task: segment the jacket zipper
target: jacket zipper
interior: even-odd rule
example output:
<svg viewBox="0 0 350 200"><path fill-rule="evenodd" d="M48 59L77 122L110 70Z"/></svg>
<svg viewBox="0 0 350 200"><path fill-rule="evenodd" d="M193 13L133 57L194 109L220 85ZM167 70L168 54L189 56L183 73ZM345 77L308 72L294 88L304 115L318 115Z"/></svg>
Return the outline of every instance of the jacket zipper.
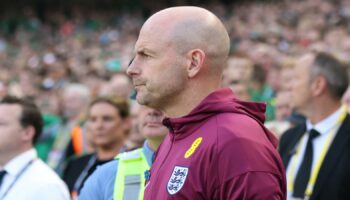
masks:
<svg viewBox="0 0 350 200"><path fill-rule="evenodd" d="M170 134L173 134L173 136L171 140L171 144L169 149L163 161L160 166L155 180L158 180L159 174L160 171L161 173L161 170L170 153L175 140L175 131L174 133L170 132ZM152 198L150 199L155 199L154 196L154 192L152 188L151 195Z"/></svg>

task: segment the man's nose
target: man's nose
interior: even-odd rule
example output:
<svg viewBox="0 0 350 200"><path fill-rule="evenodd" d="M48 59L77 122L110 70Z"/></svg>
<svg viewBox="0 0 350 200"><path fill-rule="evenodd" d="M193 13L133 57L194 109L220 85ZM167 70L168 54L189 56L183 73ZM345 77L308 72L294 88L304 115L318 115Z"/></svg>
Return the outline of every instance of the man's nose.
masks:
<svg viewBox="0 0 350 200"><path fill-rule="evenodd" d="M95 128L99 130L103 128L103 121L101 120L97 120L95 123Z"/></svg>
<svg viewBox="0 0 350 200"><path fill-rule="evenodd" d="M127 75L131 77L136 75L140 73L140 71L136 64L136 61L134 57L130 62L126 72L127 72Z"/></svg>

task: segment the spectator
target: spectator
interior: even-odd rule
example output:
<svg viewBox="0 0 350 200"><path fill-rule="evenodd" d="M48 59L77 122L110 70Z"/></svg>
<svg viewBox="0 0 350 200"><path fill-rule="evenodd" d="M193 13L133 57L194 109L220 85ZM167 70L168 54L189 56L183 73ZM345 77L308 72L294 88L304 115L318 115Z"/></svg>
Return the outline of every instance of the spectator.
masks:
<svg viewBox="0 0 350 200"><path fill-rule="evenodd" d="M90 139L94 145L95 153L89 154L71 159L68 163L63 174L63 179L67 184L73 199L76 199L85 181L95 170L99 166L113 159L118 153L123 152L123 145L130 128L129 111L129 106L127 101L122 98L117 98L99 97L91 102L88 111L88 115L86 124L87 132L90 136Z"/></svg>
<svg viewBox="0 0 350 200"><path fill-rule="evenodd" d="M121 74L117 74L113 75L109 83L110 88L110 92L108 93L114 93L119 96L123 98L129 99L133 88L132 89L132 84L130 78L124 73L119 73Z"/></svg>
<svg viewBox="0 0 350 200"><path fill-rule="evenodd" d="M84 125L85 115L85 111L87 110L88 104L91 98L89 89L85 86L81 84L70 84L64 89L63 96L63 108L64 124L62 124L62 129L57 134L55 140L53 144L52 150L49 155L48 164L53 168L59 173L61 174L64 168L64 164L67 158L73 155L81 155L92 149L91 148L87 140L86 133Z"/></svg>
<svg viewBox="0 0 350 200"><path fill-rule="evenodd" d="M144 184L146 171L148 170L153 161L154 152L156 151L168 131L165 126L162 125L163 114L159 111L142 106L140 107L139 116L140 119L138 124L141 134L147 139L144 144L143 147L130 152L127 152L123 154L119 154L115 161L110 162L100 167L96 171L87 181L82 190L81 194L78 199L81 200L108 200L112 199L116 200L120 200L124 199L133 200L143 199ZM105 187L101 187L102 184Z"/></svg>
<svg viewBox="0 0 350 200"><path fill-rule="evenodd" d="M253 68L253 64L254 64L249 58L241 56L242 57L236 56L230 56L227 62L227 66L224 71L223 76L223 84L224 86L228 86L231 81L234 80L241 81L246 83L250 81L252 74Z"/></svg>
<svg viewBox="0 0 350 200"><path fill-rule="evenodd" d="M5 96L0 103L0 132L1 136L0 149L0 199L5 200L17 199L38 200L44 200L48 199L59 200L69 200L69 194L66 186L62 180L45 164L37 158L37 154L33 146L41 134L43 123L41 114L38 108L31 102L27 100L9 96Z"/></svg>
<svg viewBox="0 0 350 200"><path fill-rule="evenodd" d="M272 121L265 123L265 126L279 138L287 129L291 128L292 124L289 120L292 113L292 108L290 104L290 96L289 92L285 91L281 91L277 93L276 100L276 104L275 113L276 119Z"/></svg>
<svg viewBox="0 0 350 200"><path fill-rule="evenodd" d="M303 125L297 126L287 131L283 135L280 141L280 152L286 169L288 186L287 189L287 199L303 198L319 200L334 199L350 199L350 194L347 188L348 184L349 171L347 166L350 162L350 134L349 136L350 120L349 115L345 107L342 108L341 99L348 85L348 78L345 66L335 58L329 54L325 53L309 53L300 57L295 67L295 72L291 86L291 102L296 111L306 116L307 120Z"/></svg>
<svg viewBox="0 0 350 200"><path fill-rule="evenodd" d="M253 70L250 84L249 91L248 89L252 101L257 102L265 102L267 103L266 116L267 121L273 120L275 118L274 114L275 114L273 102L274 102L274 94L275 96L273 89L266 82L266 73L262 66L257 64L253 66Z"/></svg>
<svg viewBox="0 0 350 200"><path fill-rule="evenodd" d="M140 148L143 146L145 139L145 138L142 133L140 128L141 128L140 124L143 120L143 116L139 114L142 107L135 101L132 101L131 104L131 121L132 127L129 136L126 141L125 144L128 151Z"/></svg>

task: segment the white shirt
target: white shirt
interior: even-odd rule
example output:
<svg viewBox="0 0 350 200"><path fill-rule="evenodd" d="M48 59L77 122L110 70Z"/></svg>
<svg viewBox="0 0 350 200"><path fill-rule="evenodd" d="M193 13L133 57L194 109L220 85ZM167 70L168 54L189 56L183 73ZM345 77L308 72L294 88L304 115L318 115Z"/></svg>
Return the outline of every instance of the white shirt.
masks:
<svg viewBox="0 0 350 200"><path fill-rule="evenodd" d="M313 171L315 166L316 161L320 158L320 155L323 148L329 135L334 133L334 131L338 132L339 126L336 125L338 120L342 113L342 108L340 107L339 109L329 116L323 120L318 123L313 125L308 119L306 122L306 133L307 133L312 129L313 129L317 130L320 134L320 136L316 137L313 141L313 156L312 167L311 171ZM295 180L298 171L305 153L306 145L307 142L310 134L306 134L301 142L300 152L299 156L296 158L294 172L293 176L293 180ZM287 177L287 184L290 181L288 176L290 173L291 168L290 165L292 160L295 159L296 154L295 154L291 157L286 171ZM288 191L287 192L287 200L291 200L292 198L292 192ZM297 143L298 147L299 143ZM335 130L333 129L336 128Z"/></svg>
<svg viewBox="0 0 350 200"><path fill-rule="evenodd" d="M7 173L5 176L0 189L0 199L3 200L69 200L70 196L67 187L63 181L58 177L59 176L37 157L36 150L32 149L19 155L8 162L3 168ZM5 197L6 190L8 191ZM18 175L22 172L20 171L24 172L20 175Z"/></svg>

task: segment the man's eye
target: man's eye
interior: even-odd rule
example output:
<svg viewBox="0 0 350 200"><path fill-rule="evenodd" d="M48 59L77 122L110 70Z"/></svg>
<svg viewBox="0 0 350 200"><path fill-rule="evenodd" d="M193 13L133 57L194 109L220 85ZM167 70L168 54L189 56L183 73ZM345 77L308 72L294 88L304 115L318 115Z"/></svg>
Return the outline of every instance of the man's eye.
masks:
<svg viewBox="0 0 350 200"><path fill-rule="evenodd" d="M88 121L93 122L97 121L96 120L96 118L95 117L92 117L88 118Z"/></svg>
<svg viewBox="0 0 350 200"><path fill-rule="evenodd" d="M112 121L113 119L113 117L109 116L105 116L104 118L103 116L103 121Z"/></svg>
<svg viewBox="0 0 350 200"><path fill-rule="evenodd" d="M139 54L143 57L147 58L151 57L151 56L143 52L142 52Z"/></svg>

